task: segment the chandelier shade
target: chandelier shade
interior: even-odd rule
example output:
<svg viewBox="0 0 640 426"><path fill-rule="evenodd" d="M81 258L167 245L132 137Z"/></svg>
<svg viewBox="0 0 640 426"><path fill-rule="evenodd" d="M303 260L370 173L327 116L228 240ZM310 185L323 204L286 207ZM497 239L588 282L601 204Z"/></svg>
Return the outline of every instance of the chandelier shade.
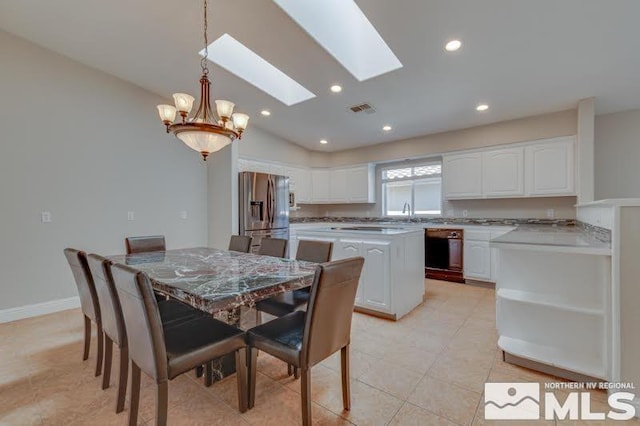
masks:
<svg viewBox="0 0 640 426"><path fill-rule="evenodd" d="M222 149L236 139L241 139L242 134L247 127L249 116L243 113L233 112L235 104L227 100L215 100L216 109L214 113L211 107L210 98L210 81L208 77L209 70L207 64L208 58L207 19L207 0L204 0L204 50L205 54L201 61L202 75L200 79L201 92L198 108L192 117L188 118L195 101L194 97L185 93L174 93L173 97L175 106L169 105L158 105L157 108L161 121L165 125L167 133L172 133L179 139L192 149L199 152L205 161L209 155ZM177 114L181 117L176 121Z"/></svg>

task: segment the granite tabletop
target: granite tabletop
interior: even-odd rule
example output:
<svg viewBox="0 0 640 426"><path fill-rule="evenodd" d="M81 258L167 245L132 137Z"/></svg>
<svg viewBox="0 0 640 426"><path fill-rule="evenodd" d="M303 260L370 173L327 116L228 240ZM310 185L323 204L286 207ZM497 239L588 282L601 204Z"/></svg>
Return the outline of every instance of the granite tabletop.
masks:
<svg viewBox="0 0 640 426"><path fill-rule="evenodd" d="M155 289L211 314L226 310L234 309L244 305L252 306L256 302L279 293L310 286L313 281L316 265L315 263L208 248L190 248L157 252L110 256L109 259L117 263L125 264L148 274Z"/></svg>

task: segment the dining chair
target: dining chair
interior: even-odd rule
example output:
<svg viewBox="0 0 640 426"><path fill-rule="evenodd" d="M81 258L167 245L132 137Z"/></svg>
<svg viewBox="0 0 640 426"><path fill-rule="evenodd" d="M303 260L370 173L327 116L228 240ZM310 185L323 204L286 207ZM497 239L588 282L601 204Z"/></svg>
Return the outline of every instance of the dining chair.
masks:
<svg viewBox="0 0 640 426"><path fill-rule="evenodd" d="M256 307L256 324L260 324L262 320L261 312L277 317L281 317L297 310L302 309L307 305L310 295L310 287L283 293L257 302ZM296 260L300 260L317 263L325 263L330 261L332 252L333 243L329 241L299 240L296 256ZM288 367L288 374L299 378L298 369L289 364Z"/></svg>
<svg viewBox="0 0 640 426"><path fill-rule="evenodd" d="M97 354L95 376L100 376L102 368L103 345L102 318L94 281L88 266L86 252L71 248L65 248L64 253L71 268L78 291L81 305L81 310L84 316L84 345L83 360L87 360L89 355L91 336L91 322L95 322L97 329Z"/></svg>
<svg viewBox="0 0 640 426"><path fill-rule="evenodd" d="M126 329L119 299L111 272L112 261L97 254L89 254L87 258L88 266L94 281L102 319L102 328L104 335L104 365L102 389L107 389L110 383L113 343L120 349L120 359L118 389L116 405L116 413L123 412L126 392L129 359ZM169 299L158 302L158 308L162 324L165 328L206 314L178 301Z"/></svg>
<svg viewBox="0 0 640 426"><path fill-rule="evenodd" d="M245 253L249 253L251 247L252 237L248 236L232 235L230 238L228 249L230 251L235 251Z"/></svg>
<svg viewBox="0 0 640 426"><path fill-rule="evenodd" d="M142 253L160 251L165 251L166 249L165 237L162 235L155 236L143 236L129 237L125 238L126 254Z"/></svg>
<svg viewBox="0 0 640 426"><path fill-rule="evenodd" d="M341 367L343 406L345 410L350 410L349 351L352 315L358 283L364 262L364 258L356 257L322 264L317 267L312 286L307 311L297 311L247 330L247 339L250 353L249 360L249 409L255 405L256 371L258 349L301 369L301 396L303 425L311 425L311 395L310 388L311 368L339 350L341 351Z"/></svg>
<svg viewBox="0 0 640 426"><path fill-rule="evenodd" d="M262 238L260 242L260 246L258 252L259 255L264 255L268 256L284 258L286 256L286 252L288 241L289 240L277 238Z"/></svg>
<svg viewBox="0 0 640 426"><path fill-rule="evenodd" d="M156 425L166 425L168 410L168 381L196 367L207 363L226 354L235 353L235 363L237 374L237 388L240 413L247 410L245 335L243 331L208 316L201 316L169 327L163 328L156 301L147 275L125 265L115 264L111 270L121 304L126 329L131 365L131 387L129 425L133 426L137 424L140 393L141 371L152 378L156 384Z"/></svg>

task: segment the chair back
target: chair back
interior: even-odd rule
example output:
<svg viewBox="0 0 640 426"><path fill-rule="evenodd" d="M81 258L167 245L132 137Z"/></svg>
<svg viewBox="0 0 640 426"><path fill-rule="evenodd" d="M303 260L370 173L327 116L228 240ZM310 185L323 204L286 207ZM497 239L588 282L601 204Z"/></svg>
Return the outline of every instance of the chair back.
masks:
<svg viewBox="0 0 640 426"><path fill-rule="evenodd" d="M324 241L300 240L298 244L296 255L296 259L299 260L317 263L325 263L330 261L332 252L333 244L332 242Z"/></svg>
<svg viewBox="0 0 640 426"><path fill-rule="evenodd" d="M258 254L263 255L284 258L286 254L288 240L284 239L274 238L262 238L260 244Z"/></svg>
<svg viewBox="0 0 640 426"><path fill-rule="evenodd" d="M71 268L78 291L83 314L98 324L101 322L101 314L93 278L88 266L86 253L82 251L70 248L65 248L64 253Z"/></svg>
<svg viewBox="0 0 640 426"><path fill-rule="evenodd" d="M351 323L357 288L364 261L363 257L353 257L319 265L316 270L307 309L302 345L301 361L303 368L309 368L325 359L338 350L350 343Z"/></svg>
<svg viewBox="0 0 640 426"><path fill-rule="evenodd" d="M129 254L150 252L161 251L165 251L166 249L165 237L161 235L155 236L147 236L129 237L125 238L126 251L128 255Z"/></svg>
<svg viewBox="0 0 640 426"><path fill-rule="evenodd" d="M90 254L87 258L89 268L93 277L101 313L103 330L116 345L120 348L127 347L126 331L120 302L111 272L111 261L103 257L96 254Z"/></svg>
<svg viewBox="0 0 640 426"><path fill-rule="evenodd" d="M246 253L250 252L252 237L249 236L231 235L228 250L230 251L234 251Z"/></svg>
<svg viewBox="0 0 640 426"><path fill-rule="evenodd" d="M140 369L159 383L167 380L168 376L166 348L165 344L162 324L157 303L149 279L147 275L127 266L115 263L111 268L112 274L120 301L127 334L128 347L130 359L138 365Z"/></svg>

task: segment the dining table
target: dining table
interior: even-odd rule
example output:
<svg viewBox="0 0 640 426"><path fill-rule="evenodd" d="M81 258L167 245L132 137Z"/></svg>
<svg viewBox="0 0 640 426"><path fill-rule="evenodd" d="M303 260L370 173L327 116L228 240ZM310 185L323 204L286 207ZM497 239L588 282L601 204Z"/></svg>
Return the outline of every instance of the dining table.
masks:
<svg viewBox="0 0 640 426"><path fill-rule="evenodd" d="M310 262L203 247L109 256L111 262L124 264L147 274L155 291L181 301L237 327L242 327L241 307L254 307L256 302L281 293L311 286L314 276L317 264ZM233 360L224 358L214 361L214 379L220 379L234 371Z"/></svg>

